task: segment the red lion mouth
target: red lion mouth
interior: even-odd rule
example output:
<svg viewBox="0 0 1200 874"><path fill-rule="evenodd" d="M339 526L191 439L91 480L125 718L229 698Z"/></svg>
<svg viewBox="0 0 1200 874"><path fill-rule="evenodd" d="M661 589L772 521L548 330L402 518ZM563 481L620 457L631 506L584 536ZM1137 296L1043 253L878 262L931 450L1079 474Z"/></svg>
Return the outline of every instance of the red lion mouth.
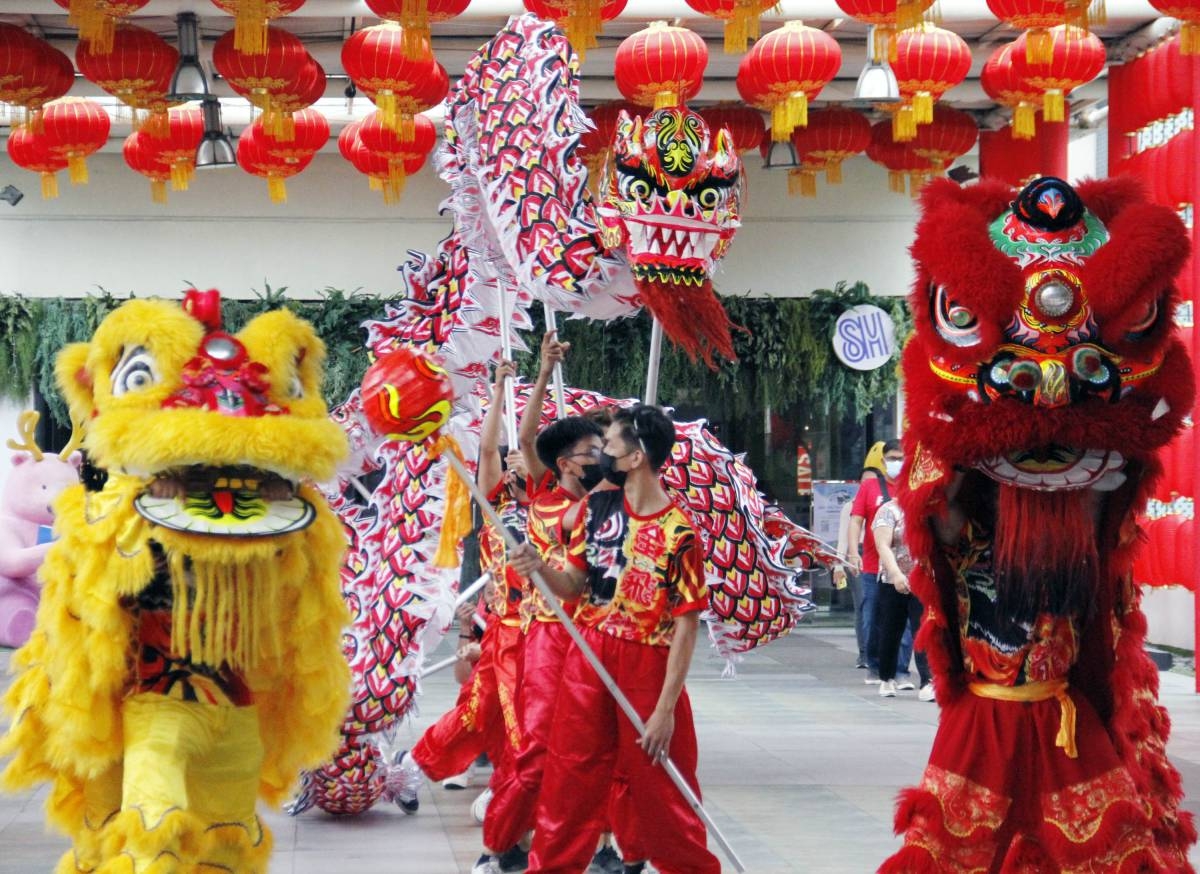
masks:
<svg viewBox="0 0 1200 874"><path fill-rule="evenodd" d="M1121 453L1111 450L1088 449L1084 450L1058 445L1053 445L1031 450L1020 450L983 461L977 466L980 471L1000 483L1038 491L1069 490L1093 488L1099 491L1110 491L1119 487L1126 479L1122 471L1126 463Z"/></svg>

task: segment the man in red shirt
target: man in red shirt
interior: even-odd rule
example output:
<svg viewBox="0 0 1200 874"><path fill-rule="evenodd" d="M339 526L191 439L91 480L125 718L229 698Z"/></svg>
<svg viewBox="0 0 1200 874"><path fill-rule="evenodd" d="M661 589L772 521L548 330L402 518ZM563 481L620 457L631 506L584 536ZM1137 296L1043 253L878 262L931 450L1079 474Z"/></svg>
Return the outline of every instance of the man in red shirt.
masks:
<svg viewBox="0 0 1200 874"><path fill-rule="evenodd" d="M512 567L524 573L539 572L559 597L581 600L575 618L584 637L647 724L641 740L579 650L572 646L567 653L554 715L530 861L529 872L584 872L609 814L618 838L635 844L662 874L707 874L720 871L719 861L707 850L705 827L659 764L668 753L697 794L697 750L689 700L684 685L698 633L700 612L707 604L702 551L690 522L662 488L657 472L669 456L675 437L673 424L657 407L641 406L617 412L605 433L602 463L607 480L621 488L593 492L565 519L571 530L565 567L554 566L528 544L511 554Z"/></svg>
<svg viewBox="0 0 1200 874"><path fill-rule="evenodd" d="M884 471L882 475L864 476L852 505L848 541L848 565L851 571L861 574L862 607L864 620L864 636L867 641L868 684L879 683L879 652L878 631L875 619L879 588L879 556L874 537L870 535L876 511L891 497L890 490L899 475L904 459L900 441L895 439L885 442L883 449ZM864 539L861 559L856 548L865 531L869 535ZM907 662L902 653L901 672L907 672Z"/></svg>

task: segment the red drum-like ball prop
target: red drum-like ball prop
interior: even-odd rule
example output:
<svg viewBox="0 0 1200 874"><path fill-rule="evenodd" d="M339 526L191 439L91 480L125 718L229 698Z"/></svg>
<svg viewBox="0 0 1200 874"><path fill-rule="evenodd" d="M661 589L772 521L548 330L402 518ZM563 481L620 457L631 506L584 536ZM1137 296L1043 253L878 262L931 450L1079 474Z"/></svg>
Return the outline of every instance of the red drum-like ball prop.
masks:
<svg viewBox="0 0 1200 874"><path fill-rule="evenodd" d="M447 372L427 355L407 347L401 347L376 360L365 373L361 385L362 404L367 421L378 434L409 442L422 442L445 426L451 414L453 389Z"/></svg>

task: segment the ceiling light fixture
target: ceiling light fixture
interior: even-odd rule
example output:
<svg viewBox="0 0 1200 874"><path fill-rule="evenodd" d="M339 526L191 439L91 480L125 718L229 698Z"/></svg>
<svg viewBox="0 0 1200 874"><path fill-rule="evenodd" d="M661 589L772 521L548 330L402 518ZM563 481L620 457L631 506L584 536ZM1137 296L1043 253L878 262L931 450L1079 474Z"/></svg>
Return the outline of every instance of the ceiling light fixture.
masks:
<svg viewBox="0 0 1200 874"><path fill-rule="evenodd" d="M168 97L173 100L202 100L210 95L207 78L199 58L198 18L194 13L181 13L176 17L178 40L179 62L171 80Z"/></svg>
<svg viewBox="0 0 1200 874"><path fill-rule="evenodd" d="M885 57L877 62L873 57L869 47L875 44L875 27L871 26L867 39L867 61L857 80L854 95L855 100L874 103L892 103L901 100L897 80Z"/></svg>
<svg viewBox="0 0 1200 874"><path fill-rule="evenodd" d="M228 134L222 128L220 104L216 97L210 95L204 99L202 106L204 125L203 137L197 149L195 165L197 169L213 169L236 167L236 154L234 146Z"/></svg>

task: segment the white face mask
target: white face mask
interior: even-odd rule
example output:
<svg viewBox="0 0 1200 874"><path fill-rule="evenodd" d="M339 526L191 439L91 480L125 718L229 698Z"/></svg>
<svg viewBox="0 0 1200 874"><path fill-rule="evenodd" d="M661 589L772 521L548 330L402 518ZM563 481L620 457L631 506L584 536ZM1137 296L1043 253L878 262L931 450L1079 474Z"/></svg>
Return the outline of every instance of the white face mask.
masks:
<svg viewBox="0 0 1200 874"><path fill-rule="evenodd" d="M888 478L894 480L899 476L903 464L902 460L885 460L885 473Z"/></svg>

